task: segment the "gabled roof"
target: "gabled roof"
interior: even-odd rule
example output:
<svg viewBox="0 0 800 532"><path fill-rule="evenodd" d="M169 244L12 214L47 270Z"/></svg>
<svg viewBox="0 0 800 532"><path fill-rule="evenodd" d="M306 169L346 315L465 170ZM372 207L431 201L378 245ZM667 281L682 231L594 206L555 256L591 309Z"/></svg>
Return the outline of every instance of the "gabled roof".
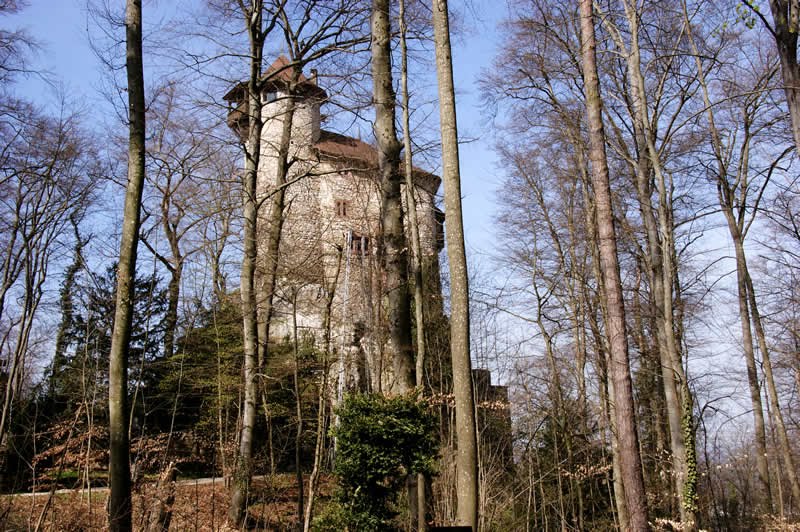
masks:
<svg viewBox="0 0 800 532"><path fill-rule="evenodd" d="M272 77L272 79L287 82L291 81L291 69L292 69L290 60L284 55L280 55L265 72L262 79L266 79ZM310 82L306 76L301 71L298 81L300 83L305 83Z"/></svg>
<svg viewBox="0 0 800 532"><path fill-rule="evenodd" d="M375 147L362 140L326 130L321 130L319 139L314 146L317 150L321 159L338 162L351 162L367 169L376 170L378 165L378 153ZM441 181L440 177L414 166L413 175L416 185L433 194L437 192Z"/></svg>
<svg viewBox="0 0 800 532"><path fill-rule="evenodd" d="M359 162L364 163L371 167L377 167L378 161L377 151L375 147L359 139L326 130L321 130L319 139L316 143L315 146L321 155L325 155L332 159L346 159Z"/></svg>

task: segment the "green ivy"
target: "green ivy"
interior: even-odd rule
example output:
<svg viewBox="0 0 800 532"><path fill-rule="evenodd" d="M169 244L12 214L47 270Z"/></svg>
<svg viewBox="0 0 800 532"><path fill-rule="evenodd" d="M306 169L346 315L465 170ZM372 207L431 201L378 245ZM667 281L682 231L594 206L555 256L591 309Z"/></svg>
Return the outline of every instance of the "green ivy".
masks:
<svg viewBox="0 0 800 532"><path fill-rule="evenodd" d="M370 531L398 529L393 519L398 515L397 506L398 496L409 474L432 474L437 453L436 421L425 403L421 402L416 395L395 397L388 397L378 394L357 394L347 396L337 411L340 425L332 431L337 443L334 467L339 483L334 505L315 523L315 530L347 530Z"/></svg>
<svg viewBox="0 0 800 532"><path fill-rule="evenodd" d="M682 426L686 452L686 456L687 476L684 483L683 490L683 505L686 510L696 513L699 509L698 506L697 483L698 479L697 468L697 460L695 448L695 430L689 388L685 389L684 398L682 406Z"/></svg>

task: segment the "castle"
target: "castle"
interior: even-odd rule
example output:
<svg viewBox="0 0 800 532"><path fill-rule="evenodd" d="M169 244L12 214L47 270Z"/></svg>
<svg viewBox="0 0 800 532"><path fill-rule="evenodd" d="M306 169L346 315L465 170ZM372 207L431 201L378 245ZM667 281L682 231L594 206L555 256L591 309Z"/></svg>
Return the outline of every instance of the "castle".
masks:
<svg viewBox="0 0 800 532"><path fill-rule="evenodd" d="M380 254L381 195L377 148L361 140L322 129L320 108L329 96L312 78L301 76L295 90L289 159L292 163L289 172L278 261L278 277L270 332L271 342L293 337L295 324L301 337L324 338L327 315L330 323L331 351L336 354L337 364L331 368L338 403L345 389L388 391L392 386L391 363L383 349L386 343L383 313L384 276ZM425 302L426 316L443 317L438 256L444 245L443 229L444 213L436 206L436 196L442 180L433 174L414 167L412 172L423 268L426 273ZM266 72L262 96L263 127L257 189L264 199L273 191L278 165L278 147L287 113L289 65L287 58L279 57ZM490 451L508 468L512 465L511 424L507 387L492 385L489 369L472 370L479 415L478 423ZM241 83L224 97L230 103L228 125L239 132L246 121L246 89ZM270 202L265 201L260 213L259 234L265 234ZM442 393L448 386L446 377L431 387ZM450 364L448 349L438 363ZM444 416L448 418L449 402L445 399ZM411 240L406 218L407 242Z"/></svg>
<svg viewBox="0 0 800 532"><path fill-rule="evenodd" d="M379 246L381 197L376 148L361 140L321 129L320 107L327 99L327 93L317 85L315 74L310 79L301 75L295 90L289 159L292 163L288 174L281 242L278 259L278 277L270 332L271 340L292 337L295 322L301 335L311 335L318 339L324 336L325 315L329 312L332 349L345 356L342 363L349 388L381 390L391 381L391 362L385 358L383 350L382 313L383 279ZM258 177L258 189L265 199L274 187L278 161L278 144L281 138L289 95L287 91L289 71L287 58L281 57L266 71L262 99L263 130ZM441 181L437 175L414 168L413 179L422 257L435 287L429 295L431 308L441 311L438 254L443 245L443 212L436 207L436 197ZM230 105L228 123L235 130L246 118L246 90L240 84L224 96ZM265 201L260 213L259 234L264 234L270 203Z"/></svg>

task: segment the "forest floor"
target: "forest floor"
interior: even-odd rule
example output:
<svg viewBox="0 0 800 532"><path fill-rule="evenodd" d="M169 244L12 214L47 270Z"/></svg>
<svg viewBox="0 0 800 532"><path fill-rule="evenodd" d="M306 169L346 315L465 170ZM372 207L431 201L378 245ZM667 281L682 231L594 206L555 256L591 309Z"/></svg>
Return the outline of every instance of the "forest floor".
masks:
<svg viewBox="0 0 800 532"><path fill-rule="evenodd" d="M71 532L72 531L107 530L106 506L108 494L107 489L100 488L92 490L60 490L52 495L48 492L0 496L0 530L9 531L38 530ZM229 491L222 479L203 479L179 480L176 484L176 494L170 530L191 531L215 531L226 530L226 519L229 500ZM250 519L249 528L253 530L278 531L291 529L297 515L297 484L294 474L280 474L273 477L256 477L253 482L253 502L249 509ZM155 499L155 484L146 483L134 490L133 501L133 517L134 529L143 530L147 514ZM331 478L322 478L320 503L330 499L333 483Z"/></svg>

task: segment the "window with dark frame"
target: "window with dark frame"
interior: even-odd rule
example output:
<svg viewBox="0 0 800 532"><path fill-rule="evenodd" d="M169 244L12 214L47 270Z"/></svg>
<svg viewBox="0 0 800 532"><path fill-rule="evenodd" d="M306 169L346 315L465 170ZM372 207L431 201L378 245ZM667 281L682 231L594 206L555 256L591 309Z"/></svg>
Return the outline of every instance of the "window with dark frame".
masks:
<svg viewBox="0 0 800 532"><path fill-rule="evenodd" d="M350 247L350 251L353 253L362 254L366 254L369 250L369 238L365 236L359 235L354 233L351 238Z"/></svg>
<svg viewBox="0 0 800 532"><path fill-rule="evenodd" d="M349 209L349 202L345 200L335 200L335 212L337 217L343 218L347 218Z"/></svg>

